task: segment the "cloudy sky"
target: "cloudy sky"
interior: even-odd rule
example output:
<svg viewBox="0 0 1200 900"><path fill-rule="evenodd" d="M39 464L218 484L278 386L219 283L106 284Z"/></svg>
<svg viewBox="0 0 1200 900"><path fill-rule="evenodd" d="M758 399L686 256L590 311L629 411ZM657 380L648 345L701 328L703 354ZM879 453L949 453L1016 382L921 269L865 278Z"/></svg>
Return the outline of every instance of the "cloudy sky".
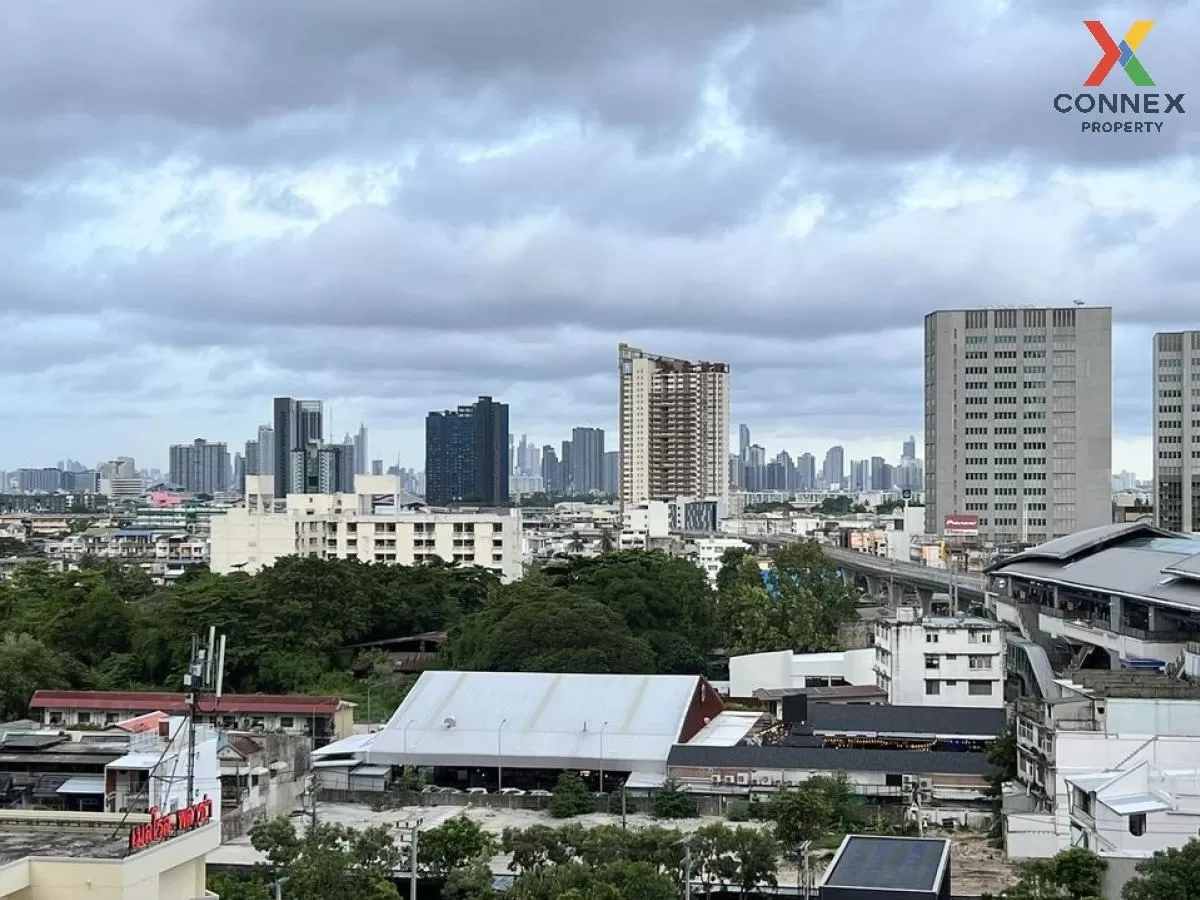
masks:
<svg viewBox="0 0 1200 900"><path fill-rule="evenodd" d="M0 469L133 454L144 465L165 466L167 445L201 436L239 446L269 414L273 394L326 399L338 434L367 421L374 455L421 466L423 413L490 393L511 403L512 430L549 442L577 423L616 428L616 344L733 365L733 423L750 423L759 442L796 453L844 442L851 456L898 455L900 440L922 428L922 315L935 308L1084 302L1115 307L1115 467L1150 474L1150 337L1156 329L1200 328L1200 187L1196 165L1200 139L1200 1L1099 7L1092 3L743 0L244 0L13 0L0 8ZM1161 91L1193 92L1159 134L1081 135L1080 116L1053 112L1054 94L1078 91L1100 54L1082 19L1101 18L1119 38L1135 17L1158 20L1137 54ZM1131 89L1119 68L1104 90Z"/></svg>

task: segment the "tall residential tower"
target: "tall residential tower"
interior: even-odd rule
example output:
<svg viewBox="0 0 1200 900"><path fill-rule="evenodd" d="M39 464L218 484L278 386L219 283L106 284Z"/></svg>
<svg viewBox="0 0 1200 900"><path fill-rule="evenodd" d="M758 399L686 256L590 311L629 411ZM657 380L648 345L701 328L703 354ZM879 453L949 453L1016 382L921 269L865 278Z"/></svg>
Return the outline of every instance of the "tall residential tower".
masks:
<svg viewBox="0 0 1200 900"><path fill-rule="evenodd" d="M1200 404L1200 331L1155 334L1154 340L1153 395L1154 425L1154 524L1171 531L1200 532L1200 417L1196 413Z"/></svg>
<svg viewBox="0 0 1200 900"><path fill-rule="evenodd" d="M694 362L653 355L621 343L619 348L620 410L620 494L622 507L648 500L669 500L681 496L728 497L730 440L729 367L724 363Z"/></svg>
<svg viewBox="0 0 1200 900"><path fill-rule="evenodd" d="M1112 309L1079 305L1056 308L1013 307L931 312L925 319L925 403L926 531L941 535L946 516L977 516L979 535L986 540L1035 543L1111 522L1112 382Z"/></svg>

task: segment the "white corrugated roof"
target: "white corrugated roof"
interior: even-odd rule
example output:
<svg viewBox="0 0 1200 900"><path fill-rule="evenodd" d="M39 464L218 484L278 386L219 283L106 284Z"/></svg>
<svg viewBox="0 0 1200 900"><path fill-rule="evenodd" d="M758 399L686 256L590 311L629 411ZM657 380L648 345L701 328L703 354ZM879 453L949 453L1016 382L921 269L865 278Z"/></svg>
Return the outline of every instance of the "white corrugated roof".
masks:
<svg viewBox="0 0 1200 900"><path fill-rule="evenodd" d="M459 672L424 672L397 712L362 755L368 762L389 764L530 767L663 771L672 745L679 739L683 723L700 680L697 676Z"/></svg>
<svg viewBox="0 0 1200 900"><path fill-rule="evenodd" d="M706 725L687 744L696 745L720 747L730 747L738 745L746 736L761 717L761 712L725 711L719 714Z"/></svg>

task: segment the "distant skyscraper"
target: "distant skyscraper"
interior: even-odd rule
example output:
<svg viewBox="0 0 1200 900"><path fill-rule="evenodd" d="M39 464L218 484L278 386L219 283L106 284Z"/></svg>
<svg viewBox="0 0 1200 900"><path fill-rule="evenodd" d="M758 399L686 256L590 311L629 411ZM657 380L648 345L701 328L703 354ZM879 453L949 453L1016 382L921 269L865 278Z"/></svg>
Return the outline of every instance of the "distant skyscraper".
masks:
<svg viewBox="0 0 1200 900"><path fill-rule="evenodd" d="M747 450L751 445L751 434L749 426L742 423L739 427L739 455L744 458Z"/></svg>
<svg viewBox="0 0 1200 900"><path fill-rule="evenodd" d="M265 474L259 470L262 464L261 448L258 440L247 440L244 446L244 474L251 475L256 475Z"/></svg>
<svg viewBox="0 0 1200 900"><path fill-rule="evenodd" d="M588 427L577 427L572 430L570 470L570 479L574 491L585 493L601 490L603 478L605 447L605 434L603 429Z"/></svg>
<svg viewBox="0 0 1200 900"><path fill-rule="evenodd" d="M320 443L324 439L322 401L302 400L278 396L274 401L274 468L275 496L284 497L296 479L291 469L294 460L303 460L305 456L295 457L294 452L298 450L307 452L314 441ZM302 473L297 473L300 483L312 482Z"/></svg>
<svg viewBox="0 0 1200 900"><path fill-rule="evenodd" d="M909 439L903 442L902 455L902 459L916 459L916 443L915 436L910 435Z"/></svg>
<svg viewBox="0 0 1200 900"><path fill-rule="evenodd" d="M365 424L360 423L360 428L352 440L354 456L353 461L354 474L367 474L369 470L368 437L368 432Z"/></svg>
<svg viewBox="0 0 1200 900"><path fill-rule="evenodd" d="M259 426L257 432L257 439L259 458L257 471L252 474L265 475L274 475L276 462L275 443L275 429L270 425L265 424Z"/></svg>
<svg viewBox="0 0 1200 900"><path fill-rule="evenodd" d="M619 493L620 473L619 451L605 451L604 456L604 468L601 489L603 493L612 495Z"/></svg>
<svg viewBox="0 0 1200 900"><path fill-rule="evenodd" d="M371 461L371 474L375 476L384 475L384 469L383 460L379 459Z"/></svg>
<svg viewBox="0 0 1200 900"><path fill-rule="evenodd" d="M846 479L845 451L843 447L838 444L829 448L826 454L823 471L823 484L826 489L834 489L844 484Z"/></svg>
<svg viewBox="0 0 1200 900"><path fill-rule="evenodd" d="M316 439L309 441L307 448L292 450L287 468L290 478L285 494L306 494L348 492L352 490L353 476L353 446L344 444L325 444Z"/></svg>
<svg viewBox="0 0 1200 900"><path fill-rule="evenodd" d="M1200 532L1200 460L1197 456L1197 446L1200 442L1200 418L1192 414L1197 409L1195 402L1196 383L1200 381L1200 330L1156 334L1154 340L1151 408L1154 412L1153 481L1155 496L1153 507L1155 524L1165 529L1182 532ZM1135 479L1130 472L1112 481L1125 490L1132 489Z"/></svg>
<svg viewBox="0 0 1200 900"><path fill-rule="evenodd" d="M190 493L212 494L228 490L231 473L230 458L226 443L210 443L198 437L192 444L171 445L169 452L170 464L169 480Z"/></svg>
<svg viewBox="0 0 1200 900"><path fill-rule="evenodd" d="M946 515L977 515L980 536L984 541L1036 543L1111 522L1112 382L1112 316L1110 308L1073 306L1053 308L1003 308L937 311L925 317L925 460L926 532L942 534Z"/></svg>
<svg viewBox="0 0 1200 900"><path fill-rule="evenodd" d="M722 363L695 362L659 356L623 344L619 345L621 502L622 507L652 499L670 500L682 496L714 496L726 500L729 489L729 365Z"/></svg>
<svg viewBox="0 0 1200 900"><path fill-rule="evenodd" d="M443 506L457 502L490 506L505 506L509 499L509 479L511 471L508 452L508 406L482 395L474 404L440 412L429 412L426 421L425 498L430 505Z"/></svg>

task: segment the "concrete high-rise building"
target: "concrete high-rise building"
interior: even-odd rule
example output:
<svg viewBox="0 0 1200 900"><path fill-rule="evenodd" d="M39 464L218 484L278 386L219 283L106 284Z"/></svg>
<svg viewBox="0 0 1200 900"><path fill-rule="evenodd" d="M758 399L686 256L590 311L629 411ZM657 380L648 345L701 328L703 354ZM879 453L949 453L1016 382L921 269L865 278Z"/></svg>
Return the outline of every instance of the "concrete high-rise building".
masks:
<svg viewBox="0 0 1200 900"><path fill-rule="evenodd" d="M368 432L365 424L360 423L360 427L352 439L353 449L353 462L354 474L368 475L369 467Z"/></svg>
<svg viewBox="0 0 1200 900"><path fill-rule="evenodd" d="M275 429L270 425L265 424L259 426L257 432L257 441L259 457L257 471L252 474L267 475L274 475L276 462L275 445ZM248 475L251 470L247 469Z"/></svg>
<svg viewBox="0 0 1200 900"><path fill-rule="evenodd" d="M572 430L569 479L574 493L587 493L601 490L603 481L605 446L605 434L603 429L590 427L577 427Z"/></svg>
<svg viewBox="0 0 1200 900"><path fill-rule="evenodd" d="M374 476L382 475L384 471L383 460L379 459L371 460L371 474Z"/></svg>
<svg viewBox="0 0 1200 900"><path fill-rule="evenodd" d="M1035 543L1111 522L1112 382L1112 321L1111 308L1077 306L1049 308L1000 308L933 312L925 318L925 460L926 532L941 535L946 516L977 516L979 535L985 540Z"/></svg>
<svg viewBox="0 0 1200 900"><path fill-rule="evenodd" d="M827 489L835 489L844 485L846 481L846 465L844 448L839 445L834 445L827 450L822 473L822 484Z"/></svg>
<svg viewBox="0 0 1200 900"><path fill-rule="evenodd" d="M730 410L730 372L726 363L696 362L657 356L621 343L619 350L620 461L621 469L620 495L622 507L650 500L672 500L681 496L716 497L726 502L729 490Z"/></svg>
<svg viewBox="0 0 1200 900"><path fill-rule="evenodd" d="M1153 506L1155 524L1172 531L1200 532L1200 445L1200 417L1194 414L1198 408L1195 401L1200 380L1200 330L1155 334L1153 378L1154 442L1153 478L1155 497Z"/></svg>
<svg viewBox="0 0 1200 900"><path fill-rule="evenodd" d="M225 442L211 443L198 437L192 444L172 445L169 450L169 480L190 493L214 494L229 489L231 474L230 456Z"/></svg>
<svg viewBox="0 0 1200 900"><path fill-rule="evenodd" d="M429 413L426 422L426 475L425 496L429 505L444 506L457 502L476 505L498 507L508 505L511 468L509 457L508 406L481 395L476 403L453 410Z"/></svg>
<svg viewBox="0 0 1200 900"><path fill-rule="evenodd" d="M293 460L304 460L313 442L323 443L323 410L321 401L307 400L297 400L287 397L276 397L273 404L274 424L273 433L274 483L277 497L284 497L297 479L301 482L312 482L302 472L292 473ZM303 451L299 457L294 455L294 451ZM260 444L260 458L263 449Z"/></svg>
<svg viewBox="0 0 1200 900"><path fill-rule="evenodd" d="M259 440L247 440L244 446L244 470L246 475L255 475L264 474L259 471L262 464L261 450Z"/></svg>

